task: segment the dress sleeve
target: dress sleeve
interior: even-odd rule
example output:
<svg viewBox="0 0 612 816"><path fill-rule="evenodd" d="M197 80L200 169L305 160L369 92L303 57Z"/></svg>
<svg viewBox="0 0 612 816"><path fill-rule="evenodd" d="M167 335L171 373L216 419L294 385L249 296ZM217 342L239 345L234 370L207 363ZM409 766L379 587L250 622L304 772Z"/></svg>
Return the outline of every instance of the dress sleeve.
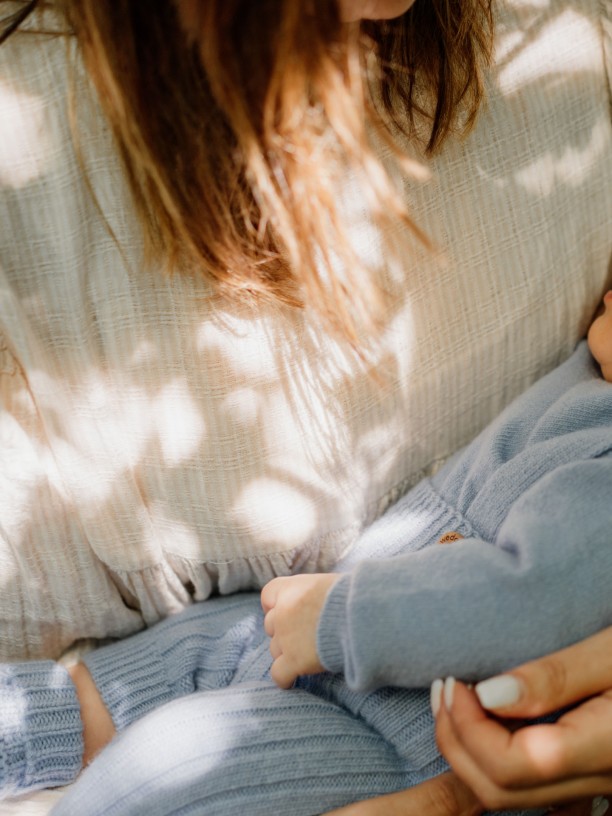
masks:
<svg viewBox="0 0 612 816"><path fill-rule="evenodd" d="M435 677L452 675L467 680L477 680L570 644L612 624L612 547L610 498L612 494L612 455L563 465L540 479L512 506L493 543L473 537L384 560L363 562L332 589L323 611L318 632L318 648L323 665L331 671L343 671L350 686L358 690L389 685L409 687L428 685Z"/></svg>

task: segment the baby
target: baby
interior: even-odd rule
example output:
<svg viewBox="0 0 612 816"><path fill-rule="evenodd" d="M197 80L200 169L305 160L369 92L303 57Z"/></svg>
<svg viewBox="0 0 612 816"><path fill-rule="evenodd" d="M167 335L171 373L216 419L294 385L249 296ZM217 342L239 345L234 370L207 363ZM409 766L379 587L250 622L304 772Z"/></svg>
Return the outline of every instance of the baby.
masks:
<svg viewBox="0 0 612 816"><path fill-rule="evenodd" d="M54 816L110 814L289 814L311 816L356 800L409 787L447 768L436 746L426 687L443 674L476 681L567 645L612 624L612 512L612 290L605 295L602 310L572 357L526 392L432 478L422 481L370 528L334 574L276 578L261 592L213 599L194 606L133 637L95 651L83 660L119 734L53 810ZM0 783L5 795L71 782L81 770L83 752L81 713L86 720L88 700L79 700L68 672L50 660L0 666Z"/></svg>

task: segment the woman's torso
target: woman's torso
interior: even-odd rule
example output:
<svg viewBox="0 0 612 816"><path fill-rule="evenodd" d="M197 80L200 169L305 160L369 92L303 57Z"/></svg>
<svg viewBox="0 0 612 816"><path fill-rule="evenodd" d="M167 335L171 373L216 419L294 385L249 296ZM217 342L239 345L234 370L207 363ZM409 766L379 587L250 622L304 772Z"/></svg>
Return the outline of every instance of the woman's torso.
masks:
<svg viewBox="0 0 612 816"><path fill-rule="evenodd" d="M469 139L450 143L431 163L432 181L404 185L417 221L446 254L442 264L416 244L401 264L390 261L384 245L395 237L374 235L357 194L350 198L350 219L363 252L381 264L383 280L393 295L380 348L373 360L377 378L327 338L307 315L252 314L241 308L221 308L201 280L141 270L138 230L108 130L77 93L82 156L92 188L123 252L110 235L84 180L68 127L65 43L24 34L0 48L0 437L0 562L2 566L0 657L56 655L77 638L124 635L207 594L257 587L278 573L329 568L365 526L423 474L429 472L483 427L511 398L568 355L585 328L605 283L612 242L612 133L601 17L605 8L595 0L535 7L513 0L498 8L496 66L489 79L489 101Z"/></svg>

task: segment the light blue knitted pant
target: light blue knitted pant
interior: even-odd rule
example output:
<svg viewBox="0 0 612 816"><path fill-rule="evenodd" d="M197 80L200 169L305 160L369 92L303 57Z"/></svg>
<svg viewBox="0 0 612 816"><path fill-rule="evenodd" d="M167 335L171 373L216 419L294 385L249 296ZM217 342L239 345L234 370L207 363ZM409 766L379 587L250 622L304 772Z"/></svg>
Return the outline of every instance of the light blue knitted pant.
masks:
<svg viewBox="0 0 612 816"><path fill-rule="evenodd" d="M166 704L131 725L110 744L53 810L53 816L165 816L175 814L206 816L313 816L356 800L405 788L441 772L446 766L436 750L427 692L385 688L369 694L351 692L340 676L325 674L301 679L295 689L283 691L274 687L267 673L271 664L258 595L245 595L241 604L233 600L220 615L224 599L207 602L203 609L210 609L210 653L204 656L198 679L198 692ZM230 660L235 661L235 672L228 684L217 668ZM229 630L247 641L244 645L227 640ZM253 641L253 616L258 616L257 635Z"/></svg>

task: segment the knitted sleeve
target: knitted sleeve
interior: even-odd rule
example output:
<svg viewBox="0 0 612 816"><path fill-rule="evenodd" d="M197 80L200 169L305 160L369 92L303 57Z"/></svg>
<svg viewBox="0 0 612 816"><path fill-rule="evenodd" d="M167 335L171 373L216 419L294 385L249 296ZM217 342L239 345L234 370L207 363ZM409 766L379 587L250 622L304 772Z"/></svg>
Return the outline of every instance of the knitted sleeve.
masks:
<svg viewBox="0 0 612 816"><path fill-rule="evenodd" d="M323 664L331 670L343 671L351 688L362 689L387 685L424 686L437 676L453 675L468 680L479 679L570 644L612 624L612 549L610 535L610 497L612 493L612 454L559 467L540 480L510 509L494 544L472 537L386 560L363 562L333 588L323 610L318 633L319 653Z"/></svg>

